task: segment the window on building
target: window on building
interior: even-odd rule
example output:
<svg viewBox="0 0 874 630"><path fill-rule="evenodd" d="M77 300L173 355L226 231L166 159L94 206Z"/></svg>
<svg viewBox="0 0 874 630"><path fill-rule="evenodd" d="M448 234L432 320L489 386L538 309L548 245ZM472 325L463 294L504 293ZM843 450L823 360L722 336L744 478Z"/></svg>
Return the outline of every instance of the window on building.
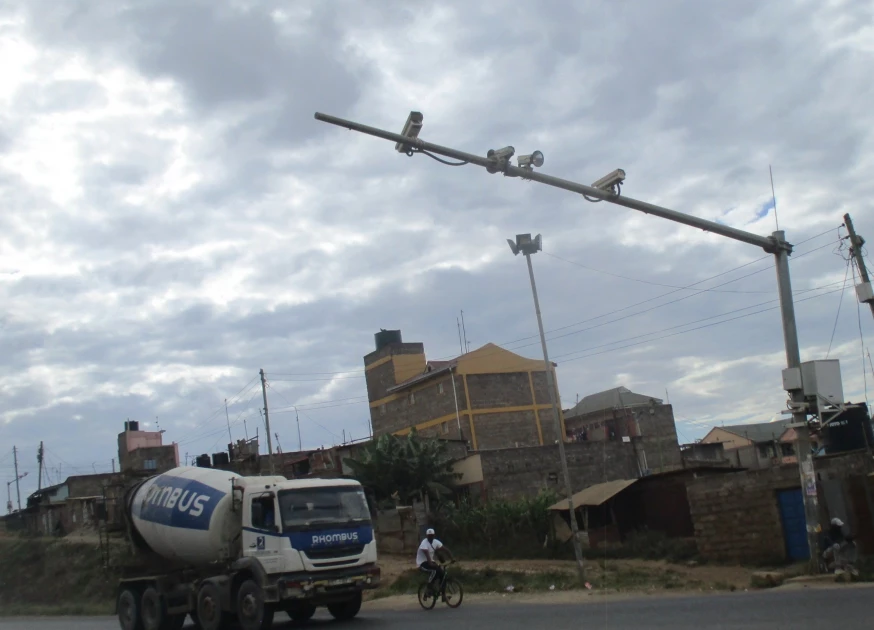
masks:
<svg viewBox="0 0 874 630"><path fill-rule="evenodd" d="M448 422L443 422L441 426L441 431L444 435L449 433L449 422L447 421Z"/></svg>
<svg viewBox="0 0 874 630"><path fill-rule="evenodd" d="M415 394L411 392L409 398L409 404L411 405L415 404Z"/></svg>
<svg viewBox="0 0 874 630"><path fill-rule="evenodd" d="M767 459L775 457L774 449L772 445L760 445L759 450L760 458Z"/></svg>
<svg viewBox="0 0 874 630"><path fill-rule="evenodd" d="M152 459L146 459L148 460L144 460L143 466L145 470L156 470L157 466L156 464L156 460Z"/></svg>
<svg viewBox="0 0 874 630"><path fill-rule="evenodd" d="M438 392L439 394L443 394L444 392L444 385L442 382L438 384Z"/></svg>
<svg viewBox="0 0 874 630"><path fill-rule="evenodd" d="M781 445L781 451L783 457L790 457L795 455L794 444L785 443Z"/></svg>

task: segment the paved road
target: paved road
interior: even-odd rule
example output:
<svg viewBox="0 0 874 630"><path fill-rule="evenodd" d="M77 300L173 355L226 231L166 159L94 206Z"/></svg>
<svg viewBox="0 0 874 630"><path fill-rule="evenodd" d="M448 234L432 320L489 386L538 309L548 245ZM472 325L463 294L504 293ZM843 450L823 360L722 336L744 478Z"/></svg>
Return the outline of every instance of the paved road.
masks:
<svg viewBox="0 0 874 630"><path fill-rule="evenodd" d="M336 623L321 612L306 627L321 630L348 628L356 630L396 630L414 627L424 630L470 630L482 628L500 628L504 630L524 630L548 627L552 630L668 630L771 630L777 629L812 630L833 627L842 630L870 630L874 625L874 587L870 588L816 589L727 594L702 597L649 598L601 603L552 605L548 604L497 603L464 605L456 611L442 606L430 612L418 610L363 610L360 617L348 623ZM114 630L118 628L117 620L110 618L64 618L60 619L0 619L0 630ZM304 627L290 623L276 623L277 630Z"/></svg>

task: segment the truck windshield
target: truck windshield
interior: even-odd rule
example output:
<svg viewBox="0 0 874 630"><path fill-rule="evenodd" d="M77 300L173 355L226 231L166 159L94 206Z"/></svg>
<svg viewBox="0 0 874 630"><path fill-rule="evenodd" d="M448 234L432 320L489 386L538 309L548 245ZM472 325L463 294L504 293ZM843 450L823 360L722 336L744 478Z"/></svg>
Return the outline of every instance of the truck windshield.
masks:
<svg viewBox="0 0 874 630"><path fill-rule="evenodd" d="M363 489L352 487L320 487L280 491L279 500L283 529L304 528L317 525L361 523L370 521L370 514Z"/></svg>

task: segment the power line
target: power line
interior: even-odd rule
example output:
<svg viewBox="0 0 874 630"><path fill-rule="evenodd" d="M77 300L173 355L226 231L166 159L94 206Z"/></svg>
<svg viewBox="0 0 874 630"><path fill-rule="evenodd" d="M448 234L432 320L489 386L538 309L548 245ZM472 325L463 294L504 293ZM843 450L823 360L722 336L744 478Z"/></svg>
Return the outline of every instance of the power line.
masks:
<svg viewBox="0 0 874 630"><path fill-rule="evenodd" d="M683 290L691 289L691 286L680 286L656 282L632 277L603 270L591 267L583 264L542 250L542 253L547 256L587 270L613 277L623 279L648 285ZM704 291L722 293L732 293L753 294L772 293L773 291L720 290L716 289L701 289Z"/></svg>
<svg viewBox="0 0 874 630"><path fill-rule="evenodd" d="M687 330L669 334L654 338L599 352L589 354L562 361L566 363L595 356L661 340L667 338L676 336L726 323L751 316L780 308L779 305L721 321L703 325ZM808 297L801 300L796 300L796 304L838 292L836 288L835 290ZM588 349L569 354L575 354L598 348L594 347ZM619 340L613 343L620 343L626 340Z"/></svg>
<svg viewBox="0 0 874 630"><path fill-rule="evenodd" d="M837 311L833 327L827 352L825 358L828 359L832 346L835 335L843 300L845 288L851 265L851 260L847 260L847 264L842 288Z"/></svg>

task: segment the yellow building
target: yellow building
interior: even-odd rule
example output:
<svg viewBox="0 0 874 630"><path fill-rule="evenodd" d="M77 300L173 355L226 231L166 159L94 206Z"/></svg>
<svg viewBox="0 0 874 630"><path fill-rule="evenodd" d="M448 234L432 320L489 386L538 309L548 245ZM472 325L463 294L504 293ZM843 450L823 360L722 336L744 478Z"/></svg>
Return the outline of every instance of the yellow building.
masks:
<svg viewBox="0 0 874 630"><path fill-rule="evenodd" d="M422 343L404 343L399 331L382 331L376 335L376 350L364 357L373 436L389 433L404 434L414 427L423 434L465 440L473 450L479 450L550 444L556 441L544 362L523 357L490 343L478 349L447 361L427 361ZM555 376L555 363L551 369Z"/></svg>

